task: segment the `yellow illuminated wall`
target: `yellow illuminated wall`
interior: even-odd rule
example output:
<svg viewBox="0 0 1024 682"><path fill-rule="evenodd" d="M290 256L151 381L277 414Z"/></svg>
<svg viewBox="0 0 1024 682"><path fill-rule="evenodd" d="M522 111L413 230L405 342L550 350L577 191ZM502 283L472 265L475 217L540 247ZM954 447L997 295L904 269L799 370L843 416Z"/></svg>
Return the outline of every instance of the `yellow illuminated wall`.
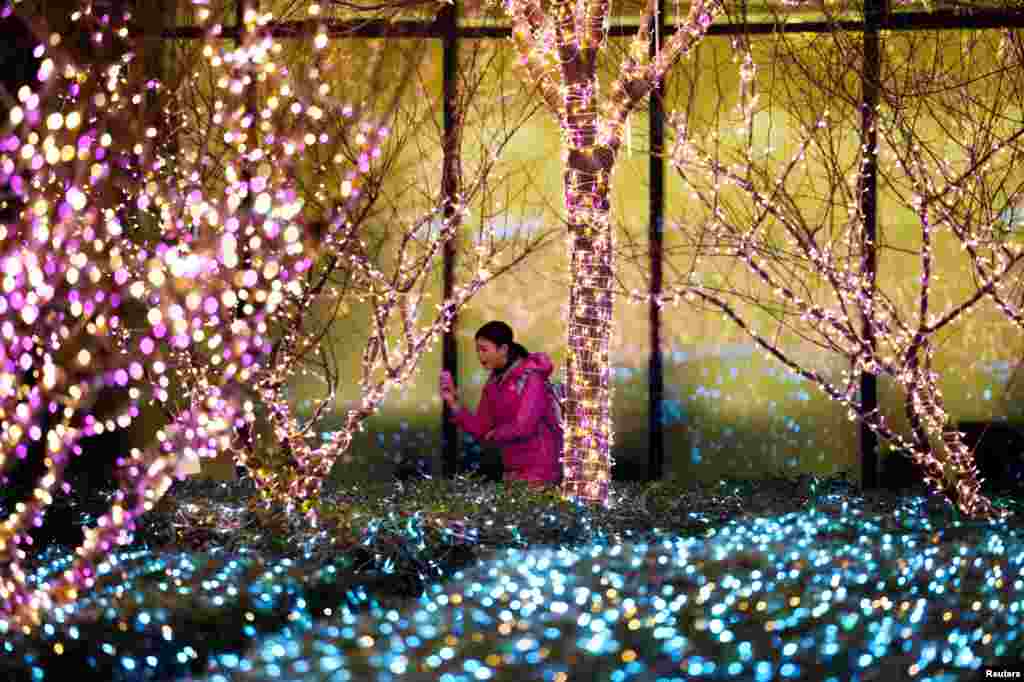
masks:
<svg viewBox="0 0 1024 682"><path fill-rule="evenodd" d="M679 305L663 312L665 395L663 418L666 440L665 475L682 480L712 482L729 477L760 477L773 475L859 473L856 428L843 410L826 399L816 388L762 355L739 329L716 313ZM558 131L549 114L539 109L513 137L500 162L502 182L472 210L461 248L471 248L484 226L512 242L542 233L550 237L542 248L486 289L460 316L457 338L460 356L458 378L464 402L475 407L485 378L473 354L473 334L482 323L495 318L509 322L528 349L548 352L559 366L565 359L566 249L561 224L561 167ZM1018 417L1021 410L1003 390L1020 350L1019 335L988 310L944 337L939 357L948 407L955 420ZM417 383L393 395L354 446L354 462L336 475L350 480L387 477L399 457L422 456L434 459L434 473L440 472L440 403L436 394L440 346L423 359ZM613 355L617 477L644 478L647 472L648 406L647 398L648 314L646 305L630 304L618 298ZM643 112L632 119L632 149L623 152L615 173L613 210L621 253L619 262L625 286L646 288L648 193L647 121ZM710 121L723 91L737 86L728 40L709 39L697 60L674 71L666 101L669 108L689 107ZM678 177L666 172L666 279L686 270L689 261L672 234L673 221L685 219L692 209ZM486 83L480 93L519 108L530 98L502 45L494 48L501 75ZM845 369L843 360L786 334L780 337L788 351L810 367L836 375ZM894 292L912 268L888 251L880 258L881 286ZM754 127L764 142L784 147L793 143L781 111ZM353 377L360 349L357 325L348 340L338 340L337 357ZM440 44L425 41L424 82L440 87ZM879 225L896 243L901 230L912 230L904 214L884 207ZM943 241L938 258L948 282L960 279L951 245ZM493 110L474 121L474 135L487 135L502 127ZM430 167L410 165L407 172L422 175L422 182L440 182L440 155ZM886 412L896 416L902 409L883 380L881 390ZM714 69L716 88L695 87ZM354 398L354 386L348 384L337 408ZM475 449L468 440L461 449L473 459ZM306 399L302 383L296 385L296 399ZM728 275L730 265L718 262L715 266ZM848 135L851 146L857 144L855 128ZM729 130L721 130L722 141L728 142ZM439 275L432 289L440 293Z"/></svg>
<svg viewBox="0 0 1024 682"><path fill-rule="evenodd" d="M740 328L719 313L686 303L664 309L666 472L680 479L713 482L722 478L805 474L832 475L843 472L858 475L855 426L848 421L844 410L827 400L813 385L764 354ZM685 119L687 129L711 149L715 138L724 150L749 143L783 158L794 152L794 138L786 112L763 105L754 113L751 139L738 116L739 66L729 39L706 38L692 60L677 67L667 85L667 108ZM703 257L696 266L694 240L711 210L692 195L687 182L671 167L666 170L666 286L680 282L694 269L705 283L763 296L769 292L735 259ZM845 365L774 322L762 309L734 300L734 304L760 332L777 342L802 365L834 377ZM755 80L765 102L777 98L770 63ZM771 51L755 40L752 46L755 59ZM821 209L810 202L801 208L811 214Z"/></svg>
<svg viewBox="0 0 1024 682"><path fill-rule="evenodd" d="M992 115L990 126L1005 138L1019 132L1024 125L1024 112L1020 105L1021 81L1015 69L1007 74L998 60L1006 51L1005 36L998 31L951 31L935 36L927 33L887 36L884 56L894 64L904 64L920 73L927 67L969 85L959 89L953 100L933 81L923 88L925 95L917 98L914 108L902 106L903 119L949 165L951 178L973 164L969 156L980 153L975 131L968 133L956 126L961 123L977 123ZM986 298L970 314L936 336L936 365L947 410L954 421L1007 421L1020 425L1024 416L1024 382L1017 369L1024 356L1024 335ZM917 217L896 194L907 194L906 180L881 185L879 231L885 246L879 257L880 285L888 297L904 306L915 305L919 289L915 284L922 271L920 256L921 228ZM931 311L939 312L963 302L975 291L976 276L962 247L947 230L939 231L933 243L933 271L938 275L933 285ZM977 216L979 221L1004 215L1009 201L1016 223L1007 239L1020 242L1020 189L1024 180L1024 168L1003 162L997 154L987 170L988 217ZM880 382L880 393L885 412L896 424L905 424L903 398L889 382ZM1019 266L1010 276L1011 302L1019 307L1022 302ZM891 120L895 111L885 106L879 115ZM889 153L888 145L881 144L882 157ZM908 70L894 71L894 77L902 77ZM951 100L956 109L942 109Z"/></svg>

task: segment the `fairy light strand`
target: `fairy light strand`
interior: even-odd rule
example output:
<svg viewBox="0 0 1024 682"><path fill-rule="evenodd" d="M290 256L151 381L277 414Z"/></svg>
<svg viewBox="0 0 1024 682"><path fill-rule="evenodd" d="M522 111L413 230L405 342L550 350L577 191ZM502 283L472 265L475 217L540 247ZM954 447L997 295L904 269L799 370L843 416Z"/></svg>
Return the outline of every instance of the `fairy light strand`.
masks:
<svg viewBox="0 0 1024 682"><path fill-rule="evenodd" d="M827 396L848 408L851 419L858 419L917 463L931 489L944 493L967 515L985 517L1001 515L981 492L973 457L960 432L952 427L933 362L936 335L977 309L979 303L989 297L1015 325L1022 320L1001 295L1013 267L1021 261L1022 250L986 236L994 230L986 217L955 209L944 197L964 196L970 183L984 184L975 172L953 173L947 161L932 162L897 114L877 123L899 173L911 184L906 200L917 219L920 241L916 299L905 310L889 297L871 295L862 273L853 271L845 251L810 238L786 193L789 181L797 182L808 155L820 150L817 134L830 124L827 110L818 123L807 128L788 160L781 160L763 182L745 171L763 164L750 146L737 149L741 164L720 160L722 155L702 151L700 141L677 117L671 120L678 136L670 160L706 205L717 206L733 191L756 210L751 221L743 211L735 218L725 211L716 211L703 226L719 255L736 257L773 298L815 335L817 343L850 359L851 369L839 386L754 328L748 315L728 300L733 292L703 285L699 272L689 281L667 289L657 302L662 305L699 300L718 310L748 334L762 350L820 388ZM935 313L934 239L941 228L959 240L978 278L974 290ZM901 390L909 431L906 435L889 426L878 411L866 411L858 398L857 377L864 371L890 376ZM830 304L808 300L795 292L789 268L771 259L778 252L806 260L807 268L829 286ZM1015 130L1003 137L991 135L973 158L986 164L1020 136ZM753 107L740 105L741 139L753 140ZM756 73L749 55L741 61L741 96ZM786 239L787 250L781 251L767 240L769 226ZM877 342L868 344L855 320L867 319ZM859 247L854 228L842 235L848 250ZM860 224L856 202L851 202L851 227ZM854 177L844 189L851 196L860 179ZM990 244L994 256L984 254L980 244ZM638 291L629 300L647 300Z"/></svg>
<svg viewBox="0 0 1024 682"><path fill-rule="evenodd" d="M547 14L536 0L505 0L503 7L513 22L513 41L519 53L521 65L538 84L542 97L558 121L562 139L563 199L568 221L571 282L568 311L568 352L564 375L569 394L566 402L562 492L566 497L590 504L606 504L611 473L613 437L611 418L610 345L613 320L614 236L609 213L612 174L630 113L655 87L670 66L687 54L704 35L721 6L715 2L694 2L679 29L651 58L650 53L650 20L659 9L656 0L647 3L638 32L608 97L601 101L596 66L596 55L606 44L611 4L605 0L553 4Z"/></svg>
<svg viewBox="0 0 1024 682"><path fill-rule="evenodd" d="M261 124L267 147L254 144L255 112L241 104L254 84L275 84L274 43L249 31L239 47L227 50L217 40L219 25L208 26L204 57L223 74L216 82L222 106L215 122L225 150L223 184L203 185L207 150L193 148L177 154L154 117L173 120L180 115L174 93L157 81L130 79L133 53L129 50L99 68L83 68L59 47L63 37L50 34L34 51L40 62L36 88L22 87L1 144L0 181L17 197L18 218L0 227L0 259L4 264L0 310L0 470L28 456L30 448L45 447L45 471L32 493L0 523L0 626L27 629L39 623L43 613L73 601L95 584L97 561L130 540L137 518L152 507L169 486L184 459L210 457L229 448L235 431L252 417L244 391L272 347L269 334L288 292L297 289L311 266L301 204L291 176L299 150L311 144L307 123L284 130ZM152 447L127 453L117 460L123 482L108 511L88 530L71 566L49 580L35 584L25 577L29 529L38 524L57 493L71 491L63 475L69 460L82 452L81 439L108 429L127 428L139 414L142 401L171 402L171 376L185 390L181 404ZM129 16L96 16L88 4L72 18L96 45L111 45L125 37ZM103 421L91 412L101 393L126 390L128 406ZM162 238L153 243L124 239L126 223L155 220ZM212 371L182 371L181 361L201 358ZM146 110L150 97L164 98L165 111Z"/></svg>

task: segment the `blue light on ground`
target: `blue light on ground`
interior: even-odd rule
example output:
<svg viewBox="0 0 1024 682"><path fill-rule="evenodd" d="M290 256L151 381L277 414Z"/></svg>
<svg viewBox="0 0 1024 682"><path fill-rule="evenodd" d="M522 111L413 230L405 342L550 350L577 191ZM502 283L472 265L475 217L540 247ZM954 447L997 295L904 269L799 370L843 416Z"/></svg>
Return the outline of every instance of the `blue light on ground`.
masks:
<svg viewBox="0 0 1024 682"><path fill-rule="evenodd" d="M1024 585L1024 547L1018 530L998 523L935 528L909 506L886 518L850 511L842 517L815 510L730 524L706 538L666 538L644 543L598 543L571 550L548 547L504 550L442 584L434 584L418 602L396 611L373 607L358 616L348 611L255 642L242 665L237 657L219 657L203 682L235 680L553 680L581 679L636 680L733 679L777 680L958 679L989 661L1019 654Z"/></svg>
<svg viewBox="0 0 1024 682"><path fill-rule="evenodd" d="M1024 588L1024 543L1014 514L999 522L964 522L923 498L903 498L891 507L844 493L814 495L811 509L697 525L684 537L654 530L645 536L579 532L589 517L553 526L563 547L533 545L499 550L468 526L458 537L480 550L483 560L428 586L421 598L388 598L340 579L346 564L323 563L323 556L344 560L344 549L275 559L247 546L234 554L214 547L205 552L126 550L107 557L98 589L71 607L58 612L27 643L20 633L0 631L0 670L21 670L19 680L59 680L68 677L62 661L118 682L166 680L213 682L269 680L546 680L814 680L968 680L985 665L1022 659L1021 619ZM438 548L425 545L424 525L400 515L367 523L367 543L421 555L398 572L436 560ZM39 581L68 567L68 557L54 553L28 577ZM525 544L533 531L512 524L504 534ZM680 511L688 517L712 514L715 506L687 506ZM517 521L534 527L544 514L533 509ZM625 498L608 513L628 516L632 508ZM580 545L578 537L599 538Z"/></svg>

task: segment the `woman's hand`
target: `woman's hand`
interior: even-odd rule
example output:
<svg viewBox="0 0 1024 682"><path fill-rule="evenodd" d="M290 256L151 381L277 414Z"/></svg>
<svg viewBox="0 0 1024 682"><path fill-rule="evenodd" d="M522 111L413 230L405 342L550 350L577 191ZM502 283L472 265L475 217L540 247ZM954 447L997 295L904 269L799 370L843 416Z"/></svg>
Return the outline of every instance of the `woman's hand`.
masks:
<svg viewBox="0 0 1024 682"><path fill-rule="evenodd" d="M440 395L442 399L447 404L450 409L455 410L459 408L457 394L451 373L445 370L441 372L440 379Z"/></svg>

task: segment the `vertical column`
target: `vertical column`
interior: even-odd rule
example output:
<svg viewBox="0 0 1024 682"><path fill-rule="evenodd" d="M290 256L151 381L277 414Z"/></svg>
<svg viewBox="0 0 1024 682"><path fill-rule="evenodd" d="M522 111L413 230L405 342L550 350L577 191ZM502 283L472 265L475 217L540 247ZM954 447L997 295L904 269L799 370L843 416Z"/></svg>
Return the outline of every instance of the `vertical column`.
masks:
<svg viewBox="0 0 1024 682"><path fill-rule="evenodd" d="M649 115L650 152L649 157L649 252L650 270L649 339L649 365L648 372L649 394L649 447L648 480L656 480L663 477L664 464L663 397L664 392L661 329L661 310L657 301L662 291L663 276L664 166L664 110L662 101L664 89L664 80L653 89L650 96ZM656 11L654 19L656 25L652 35L660 37L664 24L661 11ZM656 39L652 39L650 50L653 57L658 47Z"/></svg>
<svg viewBox="0 0 1024 682"><path fill-rule="evenodd" d="M864 70L862 76L862 104L861 144L865 154L861 179L860 207L863 218L863 269L872 297L875 290L877 275L877 110L880 98L881 55L880 50L880 32L883 16L886 12L886 0L865 0L863 40L864 49ZM859 431L862 487L866 489L878 487L878 436L861 421ZM863 408L866 414L879 408L877 376L863 371L860 378L860 393ZM872 348L876 342L870 319L864 319L862 333Z"/></svg>
<svg viewBox="0 0 1024 682"><path fill-rule="evenodd" d="M453 218L454 212L452 202L458 190L458 133L455 108L458 64L457 37L457 7L454 1L445 5L438 17L442 35L443 83L443 152L442 189L446 199L444 215L447 220ZM459 471L459 446L457 429L451 420L450 410L446 404L442 404L443 474L448 477L454 476ZM456 336L458 319L456 315L451 318L451 322L442 339L442 367L458 379L458 358ZM447 301L454 293L454 278L456 251L454 241L445 242L443 253L443 295Z"/></svg>

